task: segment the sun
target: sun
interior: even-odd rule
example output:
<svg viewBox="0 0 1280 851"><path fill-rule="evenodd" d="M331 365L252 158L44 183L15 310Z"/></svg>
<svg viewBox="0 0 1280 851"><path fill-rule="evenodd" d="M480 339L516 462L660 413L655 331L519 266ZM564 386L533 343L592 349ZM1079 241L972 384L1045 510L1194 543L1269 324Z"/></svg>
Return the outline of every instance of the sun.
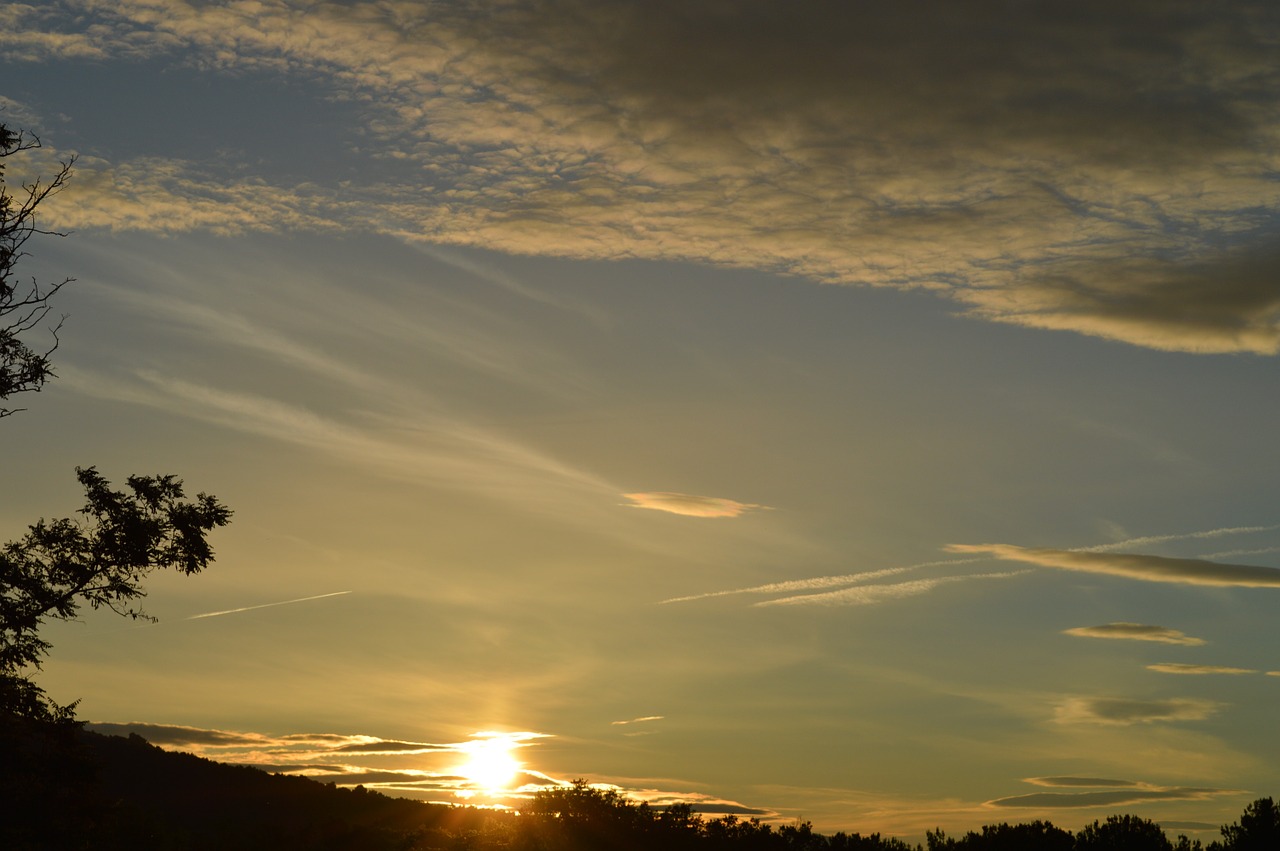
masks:
<svg viewBox="0 0 1280 851"><path fill-rule="evenodd" d="M510 789L524 765L513 757L513 751L520 745L510 738L499 735L494 735L466 743L460 747L467 759L454 769L482 791L492 792Z"/></svg>

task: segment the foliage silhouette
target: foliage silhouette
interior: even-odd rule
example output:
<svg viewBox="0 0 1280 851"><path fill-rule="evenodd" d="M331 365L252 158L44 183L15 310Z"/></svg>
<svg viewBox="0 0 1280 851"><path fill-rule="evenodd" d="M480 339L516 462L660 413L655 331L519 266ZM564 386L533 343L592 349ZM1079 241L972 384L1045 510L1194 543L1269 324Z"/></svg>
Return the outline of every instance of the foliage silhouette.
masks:
<svg viewBox="0 0 1280 851"><path fill-rule="evenodd" d="M1277 851L1280 847L1280 808L1271 797L1258 799L1246 807L1239 821L1223 827L1221 831L1223 838L1222 847L1228 851Z"/></svg>
<svg viewBox="0 0 1280 851"><path fill-rule="evenodd" d="M38 227L37 209L47 198L61 190L70 176L73 160L62 161L59 169L46 181L38 179L22 185L17 195L11 192L5 180L5 161L8 157L40 147L40 139L0 124L0 402L7 402L11 395L32 391L38 392L52 374L49 357L57 347L61 320L51 328L52 343L42 350L32 348L24 338L43 323L51 310L50 299L72 279L43 287L34 279L23 285L14 274L13 267L24 254L24 244L33 234L56 234ZM0 418L20 411L0 405Z"/></svg>
<svg viewBox="0 0 1280 851"><path fill-rule="evenodd" d="M1173 851L1173 845L1158 824L1146 819L1131 815L1110 816L1102 823L1096 821L1084 827L1076 836L1075 851Z"/></svg>
<svg viewBox="0 0 1280 851"><path fill-rule="evenodd" d="M76 471L86 493L85 522L70 519L42 520L31 526L25 536L0 548L0 712L55 722L70 719L71 708L54 705L29 678L51 646L38 633L45 619L72 620L83 603L95 609L105 607L134 619L148 617L135 603L145 594L140 583L152 570L172 568L188 575L201 572L214 557L205 533L230 521L231 512L214 497L201 493L192 501L185 500L182 482L172 476L129 476L127 491L115 491L93 467Z"/></svg>
<svg viewBox="0 0 1280 851"><path fill-rule="evenodd" d="M1046 821L1039 820L1029 823L1010 825L1006 823L983 826L980 832L968 832L962 839L949 839L941 831L929 832L927 838L929 851L939 851L943 849L961 851L1019 851L1023 849L1037 849L1041 851L1071 851L1075 846L1075 840L1070 832L1057 827Z"/></svg>

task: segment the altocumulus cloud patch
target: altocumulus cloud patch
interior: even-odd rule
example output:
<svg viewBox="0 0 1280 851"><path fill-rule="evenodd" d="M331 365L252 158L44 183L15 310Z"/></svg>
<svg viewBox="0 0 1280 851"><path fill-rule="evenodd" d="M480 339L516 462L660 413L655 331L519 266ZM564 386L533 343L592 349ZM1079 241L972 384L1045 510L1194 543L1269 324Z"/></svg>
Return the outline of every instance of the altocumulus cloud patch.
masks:
<svg viewBox="0 0 1280 851"><path fill-rule="evenodd" d="M494 4L481 16L466 2L334 3L308 7L304 39L292 3L272 0L237 7L185 2L67 0L14 8L0 37L0 49L13 61L190 62L216 73L259 74L312 87L314 98L366 105L349 153L360 162L348 181L317 171L290 185L274 173L248 174L170 157L109 161L86 156L54 226L157 230L331 230L355 223L399 238L573 257L678 259L780 271L822 281L932 290L988 320L1083 333L1160 349L1275 353L1280 347L1274 220L1279 206L1272 139L1280 122L1280 73L1270 40L1280 24L1280 8L1264 0L1226 4L1132 0L1121 15L1108 3L1010 5L995 0L839 3L810 4L548 0Z"/></svg>

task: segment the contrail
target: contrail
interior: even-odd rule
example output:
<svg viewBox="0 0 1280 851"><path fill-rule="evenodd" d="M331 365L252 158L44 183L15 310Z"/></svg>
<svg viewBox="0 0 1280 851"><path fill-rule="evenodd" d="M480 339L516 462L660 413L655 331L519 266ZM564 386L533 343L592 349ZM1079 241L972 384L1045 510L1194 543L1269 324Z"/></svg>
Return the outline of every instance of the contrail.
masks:
<svg viewBox="0 0 1280 851"><path fill-rule="evenodd" d="M185 620L201 619L258 609L285 605L343 595L352 593L352 591L340 591L294 599L212 612L198 614L187 617Z"/></svg>

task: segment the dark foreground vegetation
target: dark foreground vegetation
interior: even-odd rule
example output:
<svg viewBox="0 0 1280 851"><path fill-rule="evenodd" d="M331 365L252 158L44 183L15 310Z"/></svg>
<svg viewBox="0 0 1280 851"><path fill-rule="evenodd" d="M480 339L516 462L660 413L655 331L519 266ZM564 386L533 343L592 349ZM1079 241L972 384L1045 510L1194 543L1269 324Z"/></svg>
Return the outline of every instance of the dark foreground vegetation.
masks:
<svg viewBox="0 0 1280 851"><path fill-rule="evenodd" d="M161 750L138 737L120 738L90 733L73 722L34 721L4 714L0 719L0 847L9 851L60 851L64 849L118 851L424 851L508 849L512 851L599 851L639 849L733 849L743 851L854 849L858 851L926 851L922 847L875 834L818 834L806 823L777 825L730 816L706 818L681 805L660 811L628 800L617 792L592 789L583 782L538 794L524 814L427 804L280 775ZM1156 823L1126 814L1088 825L1074 834L1045 822L992 825L956 838L935 831L927 835L927 851L1194 851L1202 844L1180 836L1173 844ZM1204 847L1204 851L1279 851L1280 808L1268 797L1248 805L1238 822L1221 828L1222 838Z"/></svg>

